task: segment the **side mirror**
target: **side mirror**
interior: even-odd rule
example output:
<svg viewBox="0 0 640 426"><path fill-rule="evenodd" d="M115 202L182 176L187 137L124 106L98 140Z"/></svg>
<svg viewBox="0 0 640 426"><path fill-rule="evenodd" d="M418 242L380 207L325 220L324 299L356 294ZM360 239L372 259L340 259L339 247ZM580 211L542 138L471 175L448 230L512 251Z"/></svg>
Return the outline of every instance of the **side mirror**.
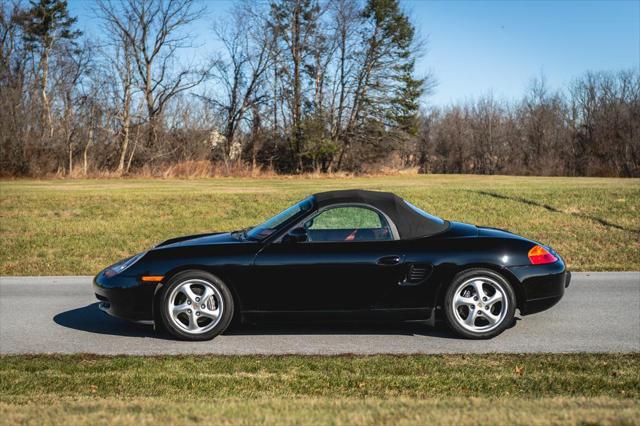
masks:
<svg viewBox="0 0 640 426"><path fill-rule="evenodd" d="M303 227L299 227L291 230L283 237L282 242L289 243L293 243L304 242L308 240L307 232Z"/></svg>

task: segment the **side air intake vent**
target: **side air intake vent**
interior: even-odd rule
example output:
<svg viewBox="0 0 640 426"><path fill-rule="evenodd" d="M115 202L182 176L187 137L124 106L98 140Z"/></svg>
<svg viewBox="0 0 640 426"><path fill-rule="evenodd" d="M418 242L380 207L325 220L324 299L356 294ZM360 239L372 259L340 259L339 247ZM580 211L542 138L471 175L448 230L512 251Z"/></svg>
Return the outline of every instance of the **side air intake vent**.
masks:
<svg viewBox="0 0 640 426"><path fill-rule="evenodd" d="M412 264L410 266L405 279L399 285L416 285L421 283L427 279L431 272L431 265L420 265Z"/></svg>

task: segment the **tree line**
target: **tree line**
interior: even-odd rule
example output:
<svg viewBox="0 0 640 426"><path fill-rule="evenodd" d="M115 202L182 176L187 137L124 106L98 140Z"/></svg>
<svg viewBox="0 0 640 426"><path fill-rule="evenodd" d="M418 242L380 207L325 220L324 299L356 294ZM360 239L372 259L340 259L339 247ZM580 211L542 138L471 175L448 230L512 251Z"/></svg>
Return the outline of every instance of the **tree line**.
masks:
<svg viewBox="0 0 640 426"><path fill-rule="evenodd" d="M413 167L424 173L448 173L640 176L640 74L637 70L585 73L561 91L550 90L543 77L533 81L521 100L505 102L489 96L444 107L430 107L426 96L435 87L435 78L416 69L416 62L425 51L425 44L397 0L275 0L264 2L238 1L226 15L213 19L209 35L216 40L216 51L207 57L194 54L200 47L190 31L194 22L207 16L205 4L187 0L95 0L95 18L101 27L90 35L81 33L64 0L16 1L2 4L0 11L0 171L6 176L129 174L180 166L187 169L205 164L212 170L231 174L249 170L269 170L280 173L329 172L368 172Z"/></svg>

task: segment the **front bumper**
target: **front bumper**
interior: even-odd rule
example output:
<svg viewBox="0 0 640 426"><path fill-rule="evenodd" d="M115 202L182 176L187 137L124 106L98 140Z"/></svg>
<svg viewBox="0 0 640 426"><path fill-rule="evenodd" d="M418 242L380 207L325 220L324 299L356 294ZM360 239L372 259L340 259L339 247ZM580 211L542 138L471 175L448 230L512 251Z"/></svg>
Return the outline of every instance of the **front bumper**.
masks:
<svg viewBox="0 0 640 426"><path fill-rule="evenodd" d="M508 268L509 270L521 284L518 296L520 314L527 315L543 311L550 308L559 302L563 296L566 288L570 286L571 274L566 268L563 262L560 260L554 263L545 265L532 265Z"/></svg>
<svg viewBox="0 0 640 426"><path fill-rule="evenodd" d="M132 321L139 322L146 322L153 321L153 302L156 289L158 283L141 283L134 277L116 275L112 277L106 277L103 271L96 276L93 281L93 290L97 298L100 302L100 309L113 316Z"/></svg>

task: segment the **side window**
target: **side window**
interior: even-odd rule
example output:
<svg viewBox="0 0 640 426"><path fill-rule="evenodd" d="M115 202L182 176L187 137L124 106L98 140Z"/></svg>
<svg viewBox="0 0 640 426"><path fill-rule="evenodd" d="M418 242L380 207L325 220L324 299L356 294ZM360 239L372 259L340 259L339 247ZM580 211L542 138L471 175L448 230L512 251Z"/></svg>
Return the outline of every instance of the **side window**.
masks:
<svg viewBox="0 0 640 426"><path fill-rule="evenodd" d="M377 212L369 208L353 206L345 206L343 207L337 207L324 211L305 224L309 241L367 241L392 240L393 236L390 228L384 217Z"/></svg>

